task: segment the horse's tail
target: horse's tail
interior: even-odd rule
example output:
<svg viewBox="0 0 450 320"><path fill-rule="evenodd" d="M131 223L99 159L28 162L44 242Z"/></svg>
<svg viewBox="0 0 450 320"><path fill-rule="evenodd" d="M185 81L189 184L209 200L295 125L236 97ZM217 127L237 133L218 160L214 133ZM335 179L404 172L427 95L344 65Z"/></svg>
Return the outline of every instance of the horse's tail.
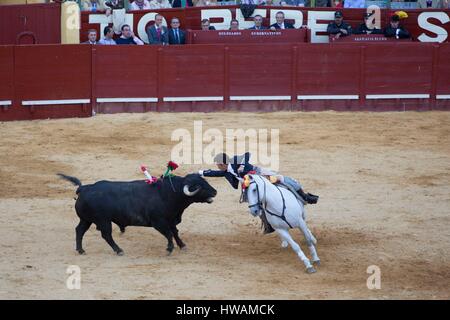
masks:
<svg viewBox="0 0 450 320"><path fill-rule="evenodd" d="M78 194L82 185L81 181L77 178L75 177L66 175L61 173L57 173L57 177L58 176L62 179L66 180L72 183L73 185L78 186L76 193Z"/></svg>

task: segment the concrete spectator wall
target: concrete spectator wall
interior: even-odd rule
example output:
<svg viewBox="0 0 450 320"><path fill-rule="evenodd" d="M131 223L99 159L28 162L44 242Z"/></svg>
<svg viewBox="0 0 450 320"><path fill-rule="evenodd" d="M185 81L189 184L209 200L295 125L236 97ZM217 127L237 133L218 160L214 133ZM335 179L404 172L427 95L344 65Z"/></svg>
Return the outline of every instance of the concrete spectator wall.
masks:
<svg viewBox="0 0 450 320"><path fill-rule="evenodd" d="M320 44L226 45L171 46L167 47L135 46L43 45L15 46L0 46L0 121L7 120L91 116L93 111L104 113L158 111L218 111L222 110L261 111L287 110L294 111L324 110L357 111L450 110L450 66L447 59L450 54L450 44L412 43L354 44Z"/></svg>

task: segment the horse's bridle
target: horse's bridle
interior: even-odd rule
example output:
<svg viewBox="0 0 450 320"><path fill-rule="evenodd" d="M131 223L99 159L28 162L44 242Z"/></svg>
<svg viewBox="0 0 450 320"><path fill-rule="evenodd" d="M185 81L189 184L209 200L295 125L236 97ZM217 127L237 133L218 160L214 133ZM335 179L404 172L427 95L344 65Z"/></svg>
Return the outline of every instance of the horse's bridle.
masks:
<svg viewBox="0 0 450 320"><path fill-rule="evenodd" d="M269 213L270 215L275 216L281 219L291 228L292 228L291 224L288 222L285 216L285 211L286 207L285 203L285 199L280 189L277 185L274 185L280 193L282 200L283 204L283 208L281 216L274 213L267 209L266 188L266 183L263 179L262 181L264 186L264 206L260 198L259 187L255 180L254 180L249 183L249 187L252 184L256 184L257 196L257 202L253 204L247 206L250 208L257 206L265 213Z"/></svg>

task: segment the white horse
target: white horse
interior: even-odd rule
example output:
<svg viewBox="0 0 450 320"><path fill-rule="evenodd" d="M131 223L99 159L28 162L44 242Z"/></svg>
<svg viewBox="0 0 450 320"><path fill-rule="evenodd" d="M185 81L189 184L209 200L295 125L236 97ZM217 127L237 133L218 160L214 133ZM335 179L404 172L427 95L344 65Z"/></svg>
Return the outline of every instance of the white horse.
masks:
<svg viewBox="0 0 450 320"><path fill-rule="evenodd" d="M305 221L305 212L304 205L294 196L290 190L273 184L261 175L248 174L246 179L248 179L248 185L245 190L251 214L254 216L266 215L267 220L279 235L282 241L281 247L286 248L289 244L297 254L300 259L305 265L307 273L314 273L316 270L299 246L292 238L288 230L294 228L299 228L304 235L311 255L313 264L320 265L320 260L315 249L316 239L308 228Z"/></svg>

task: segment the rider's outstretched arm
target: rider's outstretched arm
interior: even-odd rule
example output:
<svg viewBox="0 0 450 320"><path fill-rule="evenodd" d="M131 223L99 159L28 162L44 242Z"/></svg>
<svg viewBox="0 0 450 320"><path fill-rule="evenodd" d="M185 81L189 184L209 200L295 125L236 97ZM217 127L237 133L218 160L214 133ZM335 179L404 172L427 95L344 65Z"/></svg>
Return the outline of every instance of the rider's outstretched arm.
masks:
<svg viewBox="0 0 450 320"><path fill-rule="evenodd" d="M225 176L227 171L219 170L213 170L207 169L209 170L199 170L199 172L198 172L201 176L212 177L223 177Z"/></svg>

